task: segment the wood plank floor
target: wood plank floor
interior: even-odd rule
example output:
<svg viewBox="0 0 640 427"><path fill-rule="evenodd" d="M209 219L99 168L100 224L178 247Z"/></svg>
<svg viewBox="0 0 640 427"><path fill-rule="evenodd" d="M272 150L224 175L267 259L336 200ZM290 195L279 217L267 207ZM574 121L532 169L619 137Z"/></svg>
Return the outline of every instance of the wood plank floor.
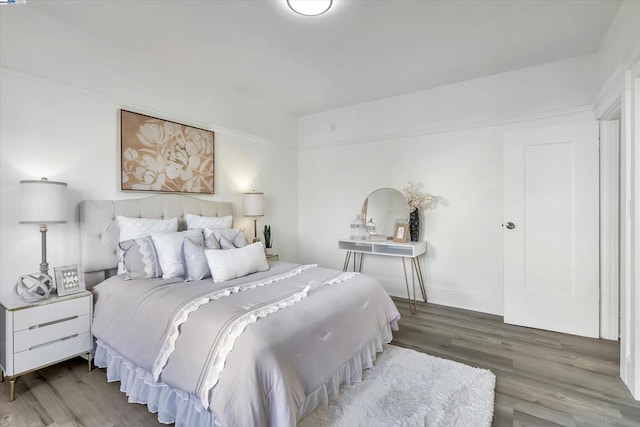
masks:
<svg viewBox="0 0 640 427"><path fill-rule="evenodd" d="M640 426L640 403L634 400L618 376L619 347L617 342L590 339L503 324L501 317L430 304L420 304L418 315L411 315L405 300L395 299L402 316L399 332L395 333L394 344L479 367L490 369L497 375L494 426ZM78 358L24 376L16 385L17 395L15 402L8 402L8 381L0 385L0 426L159 426L156 416L148 412L145 405L127 403L126 396L119 391L119 383L106 383L105 372L99 368L87 373L85 360Z"/></svg>
<svg viewBox="0 0 640 427"><path fill-rule="evenodd" d="M474 366L489 369L497 375L494 421L495 426L640 426L640 402L635 401L619 377L619 342L613 341L592 339L504 324L502 317L430 304L420 304L417 315L411 315L406 300L394 299L402 315L399 332L394 333L394 344Z"/></svg>

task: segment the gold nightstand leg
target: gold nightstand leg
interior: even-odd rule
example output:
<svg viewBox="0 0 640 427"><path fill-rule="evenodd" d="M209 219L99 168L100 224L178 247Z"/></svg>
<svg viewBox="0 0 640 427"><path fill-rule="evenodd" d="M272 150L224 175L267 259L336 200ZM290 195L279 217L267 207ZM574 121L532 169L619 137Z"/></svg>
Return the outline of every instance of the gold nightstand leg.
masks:
<svg viewBox="0 0 640 427"><path fill-rule="evenodd" d="M92 360L93 362L93 359L90 352L89 354L88 352L87 356L88 364L88 372L91 372L93 367Z"/></svg>
<svg viewBox="0 0 640 427"><path fill-rule="evenodd" d="M15 385L19 377L10 377L9 382L10 382L10 386L9 401L11 402L15 400Z"/></svg>

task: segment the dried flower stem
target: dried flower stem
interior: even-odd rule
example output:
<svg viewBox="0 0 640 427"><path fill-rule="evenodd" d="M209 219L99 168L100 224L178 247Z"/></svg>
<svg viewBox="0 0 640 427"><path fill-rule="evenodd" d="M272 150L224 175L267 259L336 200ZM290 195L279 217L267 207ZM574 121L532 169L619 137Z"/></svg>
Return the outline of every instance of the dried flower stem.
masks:
<svg viewBox="0 0 640 427"><path fill-rule="evenodd" d="M417 209L419 209L432 204L438 199L432 194L421 192L422 184L414 184L413 182L409 182L402 190L406 198L409 207L409 211L413 212Z"/></svg>

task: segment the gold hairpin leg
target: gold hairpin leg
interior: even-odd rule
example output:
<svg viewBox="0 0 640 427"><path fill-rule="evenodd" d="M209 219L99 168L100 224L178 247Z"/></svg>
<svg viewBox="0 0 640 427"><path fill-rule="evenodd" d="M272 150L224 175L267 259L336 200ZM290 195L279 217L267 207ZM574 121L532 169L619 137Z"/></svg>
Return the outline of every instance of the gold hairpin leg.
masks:
<svg viewBox="0 0 640 427"><path fill-rule="evenodd" d="M407 293L408 297L410 310L412 314L416 314L417 312L417 304L415 294L415 281L413 281L413 297L412 299L411 293L409 287L408 279L406 269L405 257L402 257L403 268Z"/></svg>
<svg viewBox="0 0 640 427"><path fill-rule="evenodd" d="M423 300L426 304L427 300L426 289L425 290L424 278L420 262L418 257L414 257L416 258L412 258L413 265L415 269L417 277L418 277L418 282L420 286L423 299Z"/></svg>
<svg viewBox="0 0 640 427"><path fill-rule="evenodd" d="M347 252L345 256L345 261L343 266L343 270L344 272L348 271L348 268L351 255L351 251L347 251Z"/></svg>

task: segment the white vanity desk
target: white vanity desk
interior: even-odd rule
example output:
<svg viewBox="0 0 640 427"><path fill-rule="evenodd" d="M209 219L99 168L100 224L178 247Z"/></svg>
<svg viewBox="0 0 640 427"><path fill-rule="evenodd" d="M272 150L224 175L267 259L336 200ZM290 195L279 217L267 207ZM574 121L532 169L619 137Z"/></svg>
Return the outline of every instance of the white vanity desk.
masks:
<svg viewBox="0 0 640 427"><path fill-rule="evenodd" d="M414 272L417 279L422 295L423 301L427 302L426 292L424 282L424 278L419 258L426 253L427 246L425 241L400 243L389 240L383 241L361 240L342 239L338 241L339 249L347 251L343 268L344 272L348 270L351 257L353 256L353 271L362 272L363 259L366 254L370 255L400 257L402 261L407 292L411 312L415 314L417 311L416 296ZM405 261L406 258L411 259L412 271L413 293L410 290Z"/></svg>

